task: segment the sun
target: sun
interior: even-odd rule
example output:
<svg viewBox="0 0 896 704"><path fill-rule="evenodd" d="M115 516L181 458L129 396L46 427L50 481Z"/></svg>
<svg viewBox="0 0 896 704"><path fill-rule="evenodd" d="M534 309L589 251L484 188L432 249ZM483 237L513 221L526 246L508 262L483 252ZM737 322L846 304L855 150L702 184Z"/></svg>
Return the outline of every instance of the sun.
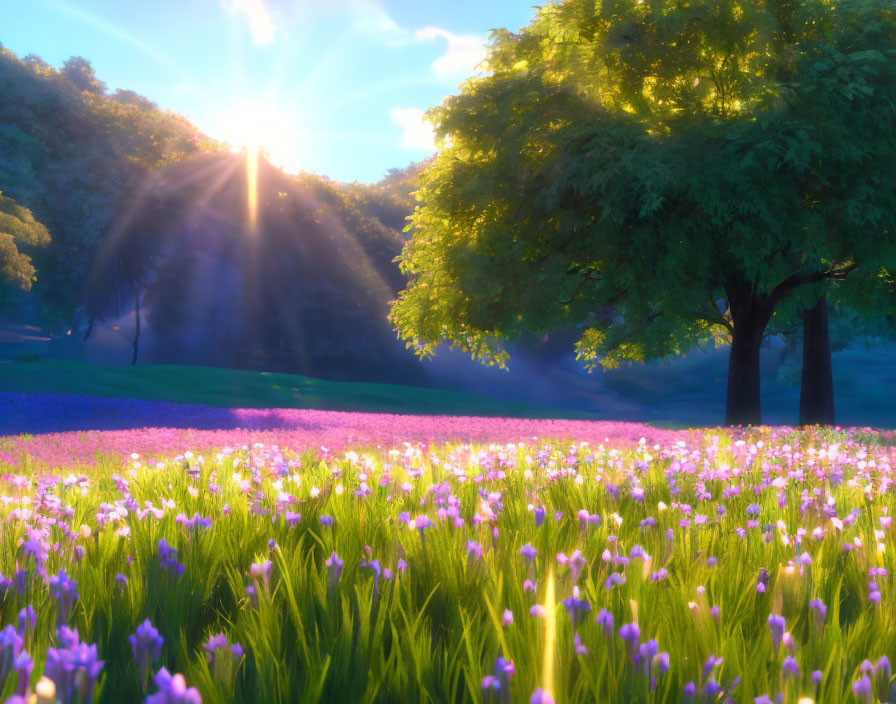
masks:
<svg viewBox="0 0 896 704"><path fill-rule="evenodd" d="M258 153L263 153L272 164L292 173L297 172L300 166L297 154L300 131L300 127L293 118L287 117L278 106L270 102L241 101L221 112L219 121L218 138L228 143L235 152L245 149Z"/></svg>

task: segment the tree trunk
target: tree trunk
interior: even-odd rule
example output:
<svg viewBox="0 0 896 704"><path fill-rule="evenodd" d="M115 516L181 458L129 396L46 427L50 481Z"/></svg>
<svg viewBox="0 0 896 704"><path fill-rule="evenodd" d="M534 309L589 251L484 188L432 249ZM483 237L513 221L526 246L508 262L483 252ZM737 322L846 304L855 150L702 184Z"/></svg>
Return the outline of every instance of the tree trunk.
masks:
<svg viewBox="0 0 896 704"><path fill-rule="evenodd" d="M95 321L95 316L91 316L89 320L88 326L83 338L83 341L87 341L92 331Z"/></svg>
<svg viewBox="0 0 896 704"><path fill-rule="evenodd" d="M140 293L139 288L136 284L134 287L135 301L135 334L133 344L133 353L131 365L136 366L140 333L141 329L140 310Z"/></svg>
<svg viewBox="0 0 896 704"><path fill-rule="evenodd" d="M799 416L799 425L834 425L834 394L832 372L832 364L827 313L826 296L822 296L813 308L803 308L803 356Z"/></svg>
<svg viewBox="0 0 896 704"><path fill-rule="evenodd" d="M760 368L760 346L767 325L771 317L771 310L757 300L754 289L745 280L732 284L727 288L729 307L732 312L733 333L730 353L726 403L726 425L761 425Z"/></svg>
<svg viewBox="0 0 896 704"><path fill-rule="evenodd" d="M740 330L736 324L730 351L726 406L726 425L761 425L760 374L760 346L765 327L755 324L745 325Z"/></svg>

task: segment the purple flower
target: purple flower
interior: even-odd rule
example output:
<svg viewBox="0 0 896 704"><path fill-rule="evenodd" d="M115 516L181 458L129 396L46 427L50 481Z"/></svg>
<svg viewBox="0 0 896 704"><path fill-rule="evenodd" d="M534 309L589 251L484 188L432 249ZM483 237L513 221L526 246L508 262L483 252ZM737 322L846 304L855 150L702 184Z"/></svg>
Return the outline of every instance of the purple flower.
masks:
<svg viewBox="0 0 896 704"><path fill-rule="evenodd" d="M12 625L7 625L0 633L0 689L2 689L7 679L13 668L15 660L22 651L23 647L23 639L15 630Z"/></svg>
<svg viewBox="0 0 896 704"><path fill-rule="evenodd" d="M491 690L495 692L500 692L501 688L500 682L496 676L492 675L488 675L482 679L481 685L483 690L487 693Z"/></svg>
<svg viewBox="0 0 896 704"><path fill-rule="evenodd" d="M76 582L68 577L64 569L60 569L59 573L49 578L49 589L51 596L57 601L57 627L68 621L75 601L79 598Z"/></svg>
<svg viewBox="0 0 896 704"><path fill-rule="evenodd" d="M326 515L322 515L319 519L320 524L326 526L332 526L334 522L330 516Z"/></svg>
<svg viewBox="0 0 896 704"><path fill-rule="evenodd" d="M605 609L601 609L596 619L596 623L601 626L602 626L604 635L608 639L612 637L614 626L614 620L612 614Z"/></svg>
<svg viewBox="0 0 896 704"><path fill-rule="evenodd" d="M17 621L18 627L18 631L24 640L29 641L31 635L35 629L36 625L36 613L32 605L30 604L19 612Z"/></svg>
<svg viewBox="0 0 896 704"><path fill-rule="evenodd" d="M475 558L482 559L483 557L483 551L482 547L475 542L468 539L466 545L468 556L471 560Z"/></svg>
<svg viewBox="0 0 896 704"><path fill-rule="evenodd" d="M537 506L534 510L535 524L538 528L543 522L545 517L545 509Z"/></svg>
<svg viewBox="0 0 896 704"><path fill-rule="evenodd" d="M768 622L772 635L774 649L777 651L783 637L785 626L785 620L782 616L774 614L769 615Z"/></svg>
<svg viewBox="0 0 896 704"><path fill-rule="evenodd" d="M381 572L381 568L380 564L378 560L368 561L362 561L359 567L371 569L374 573L374 593L378 592L378 583L380 578Z"/></svg>
<svg viewBox="0 0 896 704"><path fill-rule="evenodd" d="M179 513L174 520L188 530L197 530L200 528L210 529L212 524L211 519L204 518L196 512L193 517L189 518L183 513Z"/></svg>
<svg viewBox="0 0 896 704"><path fill-rule="evenodd" d="M528 567L529 566L538 554L537 550L530 544L528 543L521 548L520 553L524 558Z"/></svg>
<svg viewBox="0 0 896 704"><path fill-rule="evenodd" d="M530 698L530 704L555 704L555 701L551 695L540 688L537 688Z"/></svg>
<svg viewBox="0 0 896 704"><path fill-rule="evenodd" d="M209 669L213 677L230 686L240 661L243 656L243 648L237 643L231 646L223 632L210 637L208 641L203 644Z"/></svg>
<svg viewBox="0 0 896 704"><path fill-rule="evenodd" d="M570 556L568 562L573 580L574 583L577 582L583 570L588 563L577 548Z"/></svg>
<svg viewBox="0 0 896 704"><path fill-rule="evenodd" d="M138 671L142 689L146 691L150 662L160 660L162 646L164 642L157 629L147 619L137 627L136 632L128 637L132 652L138 666Z"/></svg>
<svg viewBox="0 0 896 704"><path fill-rule="evenodd" d="M574 631L582 616L591 610L591 604L586 600L579 599L580 592L578 587L574 587L572 596L563 601L563 603L572 620Z"/></svg>
<svg viewBox="0 0 896 704"><path fill-rule="evenodd" d="M640 636L640 629L636 623L622 625L619 631L619 637L626 643L629 650L633 656L637 649L638 640Z"/></svg>
<svg viewBox="0 0 896 704"><path fill-rule="evenodd" d="M505 609L502 615L501 622L503 627L508 627L513 624L514 620L513 614L511 610Z"/></svg>
<svg viewBox="0 0 896 704"><path fill-rule="evenodd" d="M14 658L13 666L18 676L17 681L16 694L21 697L25 697L27 693L30 676L33 669L33 662L27 651L23 650Z"/></svg>
<svg viewBox="0 0 896 704"><path fill-rule="evenodd" d="M573 642L574 640L574 653L577 655L587 655L588 651L587 647L582 644L581 639L578 633L575 632Z"/></svg>
<svg viewBox="0 0 896 704"><path fill-rule="evenodd" d="M343 566L343 560L339 558L335 551L324 561L328 569L328 583L331 588L337 584L340 578Z"/></svg>
<svg viewBox="0 0 896 704"><path fill-rule="evenodd" d="M65 648L48 648L45 665L44 675L55 682L57 697L65 702L76 701L90 701L96 679L103 667L104 661L98 660L96 643L90 645L78 641L77 630L67 630L65 639Z"/></svg>
<svg viewBox="0 0 896 704"><path fill-rule="evenodd" d="M271 560L265 560L259 563L253 562L250 566L250 576L254 579L261 578L266 594L270 588L270 575L273 564Z"/></svg>
<svg viewBox="0 0 896 704"><path fill-rule="evenodd" d="M171 675L163 666L154 677L154 681L159 691L146 699L144 704L202 704L198 690L194 687L188 688L184 677L180 674Z"/></svg>
<svg viewBox="0 0 896 704"><path fill-rule="evenodd" d="M793 657L788 655L784 660L782 664L782 670L787 674L794 677L798 677L799 673L799 669L798 665L796 661Z"/></svg>
<svg viewBox="0 0 896 704"><path fill-rule="evenodd" d="M664 580L668 578L668 572L666 568L661 568L650 575L651 581L659 581Z"/></svg>
<svg viewBox="0 0 896 704"><path fill-rule="evenodd" d="M723 662L723 658L717 658L712 654L704 664L702 670L702 681L708 681L711 676L714 669Z"/></svg>
<svg viewBox="0 0 896 704"><path fill-rule="evenodd" d="M816 598L809 602L809 608L815 612L815 621L820 629L823 629L824 625L827 608L821 601L822 600Z"/></svg>
<svg viewBox="0 0 896 704"><path fill-rule="evenodd" d="M177 562L177 550L171 547L163 537L158 544L158 549L160 560L160 567L168 573L169 579L176 581L183 573L184 569L184 565Z"/></svg>
<svg viewBox="0 0 896 704"><path fill-rule="evenodd" d="M863 675L859 680L855 681L852 685L853 692L858 699L863 700L867 703L870 704L871 700L871 682L867 675Z"/></svg>

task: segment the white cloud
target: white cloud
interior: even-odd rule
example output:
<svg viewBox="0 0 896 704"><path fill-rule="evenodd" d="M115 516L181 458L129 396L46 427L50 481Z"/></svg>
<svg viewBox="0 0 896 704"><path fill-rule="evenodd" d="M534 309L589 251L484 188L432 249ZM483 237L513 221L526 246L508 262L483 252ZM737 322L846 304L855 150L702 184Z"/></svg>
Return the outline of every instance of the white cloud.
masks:
<svg viewBox="0 0 896 704"><path fill-rule="evenodd" d="M275 28L272 15L264 0L221 0L223 8L234 15L242 15L247 24L254 44L262 46L273 44L275 40Z"/></svg>
<svg viewBox="0 0 896 704"><path fill-rule="evenodd" d="M485 59L488 51L485 40L473 35L458 35L438 27L429 26L417 31L413 34L418 41L430 41L442 38L448 42L448 50L430 66L437 77L444 78L467 77L473 75L483 75L484 71L475 67Z"/></svg>
<svg viewBox="0 0 896 704"><path fill-rule="evenodd" d="M436 148L432 125L424 120L424 112L416 108L393 108L389 113L392 120L402 128L402 134L401 145L406 148L424 150L435 152Z"/></svg>

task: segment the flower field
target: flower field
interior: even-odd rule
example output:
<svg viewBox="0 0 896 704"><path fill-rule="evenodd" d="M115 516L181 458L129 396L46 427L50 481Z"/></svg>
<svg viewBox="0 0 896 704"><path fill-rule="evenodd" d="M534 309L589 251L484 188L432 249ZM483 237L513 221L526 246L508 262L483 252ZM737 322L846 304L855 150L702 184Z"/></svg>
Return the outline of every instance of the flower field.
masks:
<svg viewBox="0 0 896 704"><path fill-rule="evenodd" d="M158 702L875 702L896 701L889 664L896 656L896 587L893 582L896 453L888 438L869 430L765 428L671 432L621 424L500 419L365 418L317 411L318 427L258 431L117 431L0 438L2 553L0 557L0 685L4 702Z"/></svg>

